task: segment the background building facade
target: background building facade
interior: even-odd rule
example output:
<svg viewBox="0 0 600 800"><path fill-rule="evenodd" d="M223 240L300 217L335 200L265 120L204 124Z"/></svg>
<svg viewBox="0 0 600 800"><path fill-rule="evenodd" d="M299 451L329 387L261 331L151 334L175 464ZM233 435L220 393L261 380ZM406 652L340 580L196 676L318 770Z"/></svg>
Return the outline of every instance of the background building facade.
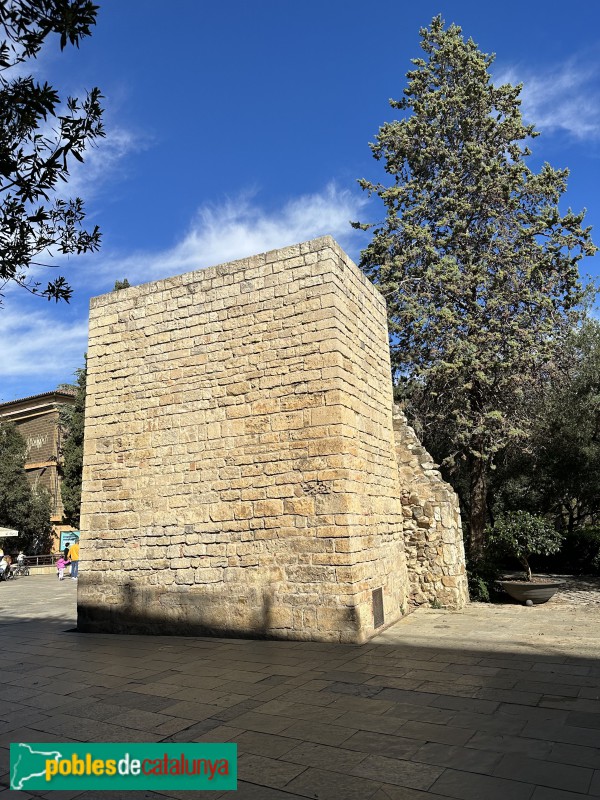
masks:
<svg viewBox="0 0 600 800"><path fill-rule="evenodd" d="M61 532L71 530L70 526L65 523L60 487L62 455L62 446L65 434L60 422L60 410L62 406L74 404L74 394L66 390L57 390L0 404L0 423L5 421L14 423L27 444L27 456L25 468L31 487L47 489L51 499L51 518L56 538L57 548Z"/></svg>

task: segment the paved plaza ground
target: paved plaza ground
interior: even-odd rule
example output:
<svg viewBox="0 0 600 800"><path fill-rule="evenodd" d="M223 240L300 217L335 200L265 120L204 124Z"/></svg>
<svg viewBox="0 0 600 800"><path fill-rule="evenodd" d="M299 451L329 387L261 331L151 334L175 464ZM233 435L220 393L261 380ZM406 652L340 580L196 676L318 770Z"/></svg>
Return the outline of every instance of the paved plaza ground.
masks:
<svg viewBox="0 0 600 800"><path fill-rule="evenodd" d="M473 604L462 613L421 608L364 646L194 638L83 634L75 632L76 582L48 576L34 576L0 584L0 703L1 782L7 787L9 742L129 741L150 742L232 741L239 745L239 788L237 792L131 792L124 796L191 800L231 796L239 800L442 800L575 800L600 796L600 616L598 582L574 585L550 603L536 607ZM111 800L119 794L107 792L50 792L39 797ZM31 794L1 789L0 798L31 798Z"/></svg>

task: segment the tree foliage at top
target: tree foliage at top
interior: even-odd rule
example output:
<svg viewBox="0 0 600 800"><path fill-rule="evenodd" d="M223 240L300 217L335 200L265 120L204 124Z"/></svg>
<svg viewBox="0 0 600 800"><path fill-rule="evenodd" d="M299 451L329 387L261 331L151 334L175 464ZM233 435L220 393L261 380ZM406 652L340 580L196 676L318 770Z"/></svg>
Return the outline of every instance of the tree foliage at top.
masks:
<svg viewBox="0 0 600 800"><path fill-rule="evenodd" d="M572 324L583 291L579 280L578 261L595 252L589 229L582 227L584 212L559 212L558 203L566 188L568 171L545 164L537 174L527 167L528 141L539 134L523 122L520 109L520 85L493 86L488 71L495 58L480 52L472 40L465 41L458 25L446 27L440 16L421 32L424 57L414 59L403 98L389 102L403 117L382 126L371 149L390 177L389 185L360 180L362 188L381 197L387 214L381 223L353 225L374 231L372 241L362 253L361 266L387 299L393 366L397 380L411 387L413 401L426 434L442 431L448 447L446 465L466 464L471 550L475 555L482 552L487 478L496 453L511 441L527 439L530 427L529 398L535 393L556 344Z"/></svg>
<svg viewBox="0 0 600 800"><path fill-rule="evenodd" d="M61 51L68 44L78 46L81 39L90 35L91 26L95 24L97 7L88 0L1 0L0 5L0 292L10 281L54 301L68 300L73 292L63 277L54 278L44 289L30 278L29 269L54 254L78 254L98 250L101 233L96 225L90 232L83 227L85 215L83 201L79 198L67 200L56 197L57 186L68 181L71 159L82 162L87 147L104 135L100 90L94 87L82 100L70 97L62 105L58 92L46 82L39 82L27 73L27 61L36 58L45 42L53 34L58 35Z"/></svg>
<svg viewBox="0 0 600 800"><path fill-rule="evenodd" d="M8 423L0 423L0 526L19 530L19 539L10 540L10 545L22 550L29 555L49 552L52 544L52 528L50 520L51 510L51 500L48 492L41 488L36 489L31 487L24 468L26 460L26 443L14 424Z"/></svg>

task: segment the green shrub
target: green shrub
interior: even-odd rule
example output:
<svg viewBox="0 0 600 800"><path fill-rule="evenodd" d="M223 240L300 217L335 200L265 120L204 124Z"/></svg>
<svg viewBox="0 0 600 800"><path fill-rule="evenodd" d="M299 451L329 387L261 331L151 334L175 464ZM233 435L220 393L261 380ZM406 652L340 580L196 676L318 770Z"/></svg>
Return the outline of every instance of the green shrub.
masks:
<svg viewBox="0 0 600 800"><path fill-rule="evenodd" d="M475 563L467 560L467 575L470 600L476 602L492 602L497 599L498 595L496 588L496 583L500 574L500 568L497 561L490 555L483 560Z"/></svg>
<svg viewBox="0 0 600 800"><path fill-rule="evenodd" d="M531 568L528 560L534 555L550 555L559 552L564 536L559 532L544 518L536 516L524 511L514 511L498 516L493 527L487 526L487 540L492 548L503 554L509 555L517 559L524 569L527 580L531 580Z"/></svg>

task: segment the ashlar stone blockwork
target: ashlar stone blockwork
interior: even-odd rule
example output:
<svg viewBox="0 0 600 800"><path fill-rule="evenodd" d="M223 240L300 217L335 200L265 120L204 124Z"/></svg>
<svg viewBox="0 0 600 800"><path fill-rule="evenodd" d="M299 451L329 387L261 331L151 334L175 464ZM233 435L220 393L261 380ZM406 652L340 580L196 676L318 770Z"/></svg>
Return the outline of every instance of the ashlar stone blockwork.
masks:
<svg viewBox="0 0 600 800"><path fill-rule="evenodd" d="M392 418L392 394L385 308L383 298L329 236L314 241L95 298L91 304L88 367L78 624L81 630L206 634L361 642L408 610L412 584L407 571L404 512ZM448 592L455 605L463 600Z"/></svg>

